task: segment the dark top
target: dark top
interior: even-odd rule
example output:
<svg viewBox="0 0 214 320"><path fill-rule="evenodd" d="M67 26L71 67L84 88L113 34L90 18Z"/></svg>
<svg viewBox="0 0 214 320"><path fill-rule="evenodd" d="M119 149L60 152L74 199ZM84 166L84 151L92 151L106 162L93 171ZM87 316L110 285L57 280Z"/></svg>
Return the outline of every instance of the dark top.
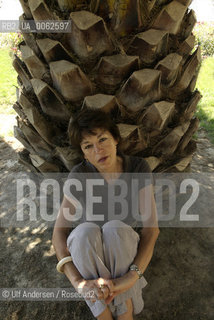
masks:
<svg viewBox="0 0 214 320"><path fill-rule="evenodd" d="M141 218L139 214L138 201L138 196L139 190L152 183L152 177L150 168L147 162L143 159L138 157L124 155L120 155L123 159L123 171L118 178L114 180L111 184L107 182L94 166L89 162L85 160L73 167L72 171L69 174L66 183L64 191L65 196L73 202L75 202L76 209L75 222L76 225L83 222L93 222L101 226L106 222L112 220L120 220L134 227L138 226L142 226Z"/></svg>

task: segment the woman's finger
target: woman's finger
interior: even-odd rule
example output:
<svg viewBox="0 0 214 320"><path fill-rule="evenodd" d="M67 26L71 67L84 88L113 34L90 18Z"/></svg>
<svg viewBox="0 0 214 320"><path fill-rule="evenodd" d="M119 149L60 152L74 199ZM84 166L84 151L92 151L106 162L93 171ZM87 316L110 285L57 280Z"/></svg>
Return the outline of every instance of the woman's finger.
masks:
<svg viewBox="0 0 214 320"><path fill-rule="evenodd" d="M106 285L104 286L107 286L109 290L110 294L111 293L115 291L115 286L112 280L105 280L104 284Z"/></svg>
<svg viewBox="0 0 214 320"><path fill-rule="evenodd" d="M95 288L94 289L96 299L101 300L103 299L103 293L100 288L97 287Z"/></svg>
<svg viewBox="0 0 214 320"><path fill-rule="evenodd" d="M103 299L106 299L109 295L110 291L108 287L104 285L102 288L99 289L102 291L103 295Z"/></svg>
<svg viewBox="0 0 214 320"><path fill-rule="evenodd" d="M109 295L105 300L106 305L107 304L111 304L110 303L114 298L117 294L116 293Z"/></svg>

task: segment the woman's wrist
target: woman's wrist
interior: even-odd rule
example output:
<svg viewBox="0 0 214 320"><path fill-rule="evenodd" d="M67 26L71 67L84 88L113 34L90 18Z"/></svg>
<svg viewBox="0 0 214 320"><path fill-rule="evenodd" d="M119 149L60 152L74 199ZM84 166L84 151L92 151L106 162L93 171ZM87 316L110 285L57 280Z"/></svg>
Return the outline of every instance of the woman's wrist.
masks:
<svg viewBox="0 0 214 320"><path fill-rule="evenodd" d="M80 290L83 286L85 282L85 279L81 277L82 278L78 278L72 279L72 282L71 282L76 291L78 291L79 288Z"/></svg>
<svg viewBox="0 0 214 320"><path fill-rule="evenodd" d="M129 278L133 280L135 283L139 278L139 277L136 271L133 270L129 270L128 273Z"/></svg>
<svg viewBox="0 0 214 320"><path fill-rule="evenodd" d="M69 256L63 257L62 260L61 258L57 264L56 268L58 272L63 273L64 273L63 269L65 264L69 262L72 262L72 258L69 254Z"/></svg>
<svg viewBox="0 0 214 320"><path fill-rule="evenodd" d="M77 289L81 282L85 280L84 279L74 265L73 262L69 262L65 264L64 263L63 270L64 272L67 277L75 289Z"/></svg>

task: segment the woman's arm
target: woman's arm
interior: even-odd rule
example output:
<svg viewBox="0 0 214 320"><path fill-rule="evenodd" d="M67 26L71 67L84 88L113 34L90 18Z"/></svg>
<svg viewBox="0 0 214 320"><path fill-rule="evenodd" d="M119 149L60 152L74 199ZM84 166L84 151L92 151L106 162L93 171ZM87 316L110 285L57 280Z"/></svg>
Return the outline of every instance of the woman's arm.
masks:
<svg viewBox="0 0 214 320"><path fill-rule="evenodd" d="M146 269L153 255L154 247L160 231L158 226L157 211L154 197L153 186L149 185L139 191L139 205L140 213L142 217L144 227L142 228L141 233L140 241L139 242L137 254L132 264L136 264L143 274ZM133 273L136 271L129 271Z"/></svg>
<svg viewBox="0 0 214 320"><path fill-rule="evenodd" d="M60 260L65 257L70 256L70 253L67 247L67 238L70 232L71 225L72 221L72 215L74 215L76 210L74 205L64 196L60 209L54 228L53 232L52 241L58 260ZM94 302L97 299L106 299L110 291L106 288L101 291L99 287L101 283L105 283L105 279L101 278L96 279L92 280L85 280L81 275L78 270L72 261L66 263L62 266L62 270L65 274L75 289L79 292L83 294L85 290L85 292L91 291L93 293L87 298ZM65 210L68 217L69 221L65 219L65 216L63 210ZM69 209L69 215L68 211Z"/></svg>
<svg viewBox="0 0 214 320"><path fill-rule="evenodd" d="M63 210L65 209L69 209L69 216L72 217L75 213L75 208L73 204L65 197L64 198L61 205L58 216L54 227L52 239L52 243L54 247L57 258L59 260L67 256L70 256L70 253L67 247L67 238L70 232L71 225L70 227L69 225L70 223L66 220L64 214ZM62 269L65 274L75 289L77 289L79 284L83 279L81 275L73 263L74 262L68 262L62 266Z"/></svg>

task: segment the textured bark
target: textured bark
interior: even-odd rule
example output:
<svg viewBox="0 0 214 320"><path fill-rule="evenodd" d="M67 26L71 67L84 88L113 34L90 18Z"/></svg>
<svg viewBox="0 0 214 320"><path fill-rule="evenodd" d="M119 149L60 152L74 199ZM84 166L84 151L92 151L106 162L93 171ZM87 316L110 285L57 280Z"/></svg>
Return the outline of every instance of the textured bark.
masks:
<svg viewBox="0 0 214 320"><path fill-rule="evenodd" d="M161 72L156 70L144 69L139 71L135 71L127 81L122 88L120 93L118 96L119 102L126 107L129 111L139 111L147 104L151 101L158 101L161 97L160 82L160 78Z"/></svg>
<svg viewBox="0 0 214 320"><path fill-rule="evenodd" d="M71 114L61 98L57 92L46 83L42 81L39 79L32 79L31 82L35 93L40 103L43 112L47 115L59 121L66 121L71 115Z"/></svg>
<svg viewBox="0 0 214 320"><path fill-rule="evenodd" d="M24 13L27 19L32 19L32 14L28 4L28 1L24 0L20 0L20 3L22 7Z"/></svg>
<svg viewBox="0 0 214 320"><path fill-rule="evenodd" d="M71 50L73 50L80 60L87 63L92 59L96 61L97 57L104 53L110 53L113 48L112 43L103 19L89 12L86 11L72 12L70 16L71 22L71 33L67 38L67 43Z"/></svg>
<svg viewBox="0 0 214 320"><path fill-rule="evenodd" d="M114 92L124 79L128 78L134 71L139 69L139 57L137 56L130 56L126 55L118 54L119 55L107 56L101 58L97 67L97 77L96 79L97 85L102 86L102 89Z"/></svg>
<svg viewBox="0 0 214 320"><path fill-rule="evenodd" d="M19 154L19 159L31 170L38 172L69 171L80 157L69 144L67 133L68 120L84 109L99 109L110 114L118 126L122 137L122 148L125 153L146 158L153 171L187 171L197 144L192 137L197 130L199 121L195 116L197 104L201 97L200 93L194 89L201 60L199 48L192 55L195 39L191 32L196 21L194 12L188 9L191 0L105 0L101 1L67 0L46 1L42 0L20 0L24 13L20 18L21 22L26 19L43 20L70 20L72 32L63 34L24 33L24 42L21 46L22 60L15 56L12 63L18 74L18 81L21 87L20 99L13 106L18 115L18 125L14 130L15 137L23 143L25 150Z"/></svg>
<svg viewBox="0 0 214 320"><path fill-rule="evenodd" d="M202 97L200 93L196 90L187 104L185 105L184 118L189 119L189 121L193 117L196 110L197 105L201 98Z"/></svg>
<svg viewBox="0 0 214 320"><path fill-rule="evenodd" d="M184 4L185 1L179 1L173 0L175 1L172 1L162 9L160 13L153 23L153 28L169 31L172 34L177 34L180 28L180 25L182 21L187 8L187 5Z"/></svg>
<svg viewBox="0 0 214 320"><path fill-rule="evenodd" d="M160 30L150 29L146 31L138 34L137 34L130 46L127 53L137 55L141 58L140 59L143 64L148 65L154 62L160 57L164 56L167 52L168 36L168 32Z"/></svg>
<svg viewBox="0 0 214 320"><path fill-rule="evenodd" d="M39 58L41 55L41 53L36 42L35 35L34 33L24 33L22 34L26 45L30 47ZM24 22L25 20L25 16L24 14L20 16L19 20L20 22Z"/></svg>
<svg viewBox="0 0 214 320"><path fill-rule="evenodd" d="M50 144L54 144L58 142L56 137L60 134L58 129L52 124L50 126L50 122L45 118L43 114L39 112L38 108L33 104L25 97L23 93L20 96L19 102L22 108L23 113L25 114L28 120L31 124L46 142Z"/></svg>
<svg viewBox="0 0 214 320"><path fill-rule="evenodd" d="M182 94L188 87L191 83L192 79L196 81L195 75L196 76L198 68L201 62L201 57L200 48L198 48L193 54L188 62L184 65L180 78L172 89L170 95L169 93L170 98L175 99L176 99L176 97ZM191 88L190 91L192 91Z"/></svg>
<svg viewBox="0 0 214 320"><path fill-rule="evenodd" d="M62 95L66 101L77 102L83 100L85 96L93 93L93 88L92 84L86 76L77 65L71 63L65 60L58 61L49 63L51 75L53 80L53 85Z"/></svg>
<svg viewBox="0 0 214 320"><path fill-rule="evenodd" d="M68 0L59 0L57 1L59 5L59 6L62 11L69 10L73 10L74 8L73 1L71 0L72 1Z"/></svg>
<svg viewBox="0 0 214 320"><path fill-rule="evenodd" d="M69 147L63 147L65 148L60 147L56 147L55 152L56 150L56 154L63 163L66 168L66 169L70 171L75 164L76 164L77 158L76 152Z"/></svg>
<svg viewBox="0 0 214 320"><path fill-rule="evenodd" d="M150 106L148 106L145 112L141 118L139 118L139 122L143 127L144 131L151 133L151 137L159 134L170 120L170 118L174 110L175 103L165 101L161 101L159 102L154 103Z"/></svg>
<svg viewBox="0 0 214 320"><path fill-rule="evenodd" d="M31 11L33 17L35 21L44 20L57 20L57 16L53 13L49 9L45 2L46 1L40 0L28 0L29 7Z"/></svg>
<svg viewBox="0 0 214 320"><path fill-rule="evenodd" d="M60 171L60 167L57 164L47 161L43 158L36 154L29 154L30 158L33 165L36 169L42 172L58 172Z"/></svg>
<svg viewBox="0 0 214 320"><path fill-rule="evenodd" d="M176 127L163 139L156 145L154 151L155 153L160 155L165 158L167 157L175 151L179 143L179 142L187 130L189 125L189 122L187 122L182 125L180 125Z"/></svg>
<svg viewBox="0 0 214 320"><path fill-rule="evenodd" d="M134 125L120 124L118 124L118 126L122 139L122 141L121 146L124 151L125 152L129 154L134 154L138 152L143 148L146 148L146 142L142 137L138 126Z"/></svg>
<svg viewBox="0 0 214 320"><path fill-rule="evenodd" d="M15 69L19 76L19 80L23 85L26 91L30 92L31 90L32 92L32 85L30 81L30 76L28 72L26 72L26 70L23 66L23 64L21 60L16 56L15 57L12 64L13 64L14 69Z"/></svg>
<svg viewBox="0 0 214 320"><path fill-rule="evenodd" d="M152 157L145 158L145 159L148 163L152 171L155 170L155 167L156 169L161 162L160 159L156 158L158 157L150 156Z"/></svg>
<svg viewBox="0 0 214 320"><path fill-rule="evenodd" d="M83 104L83 108L94 109L99 109L107 113L111 113L114 110L118 108L118 104L116 99L115 97L111 95L97 94L97 95L85 97Z"/></svg>
<svg viewBox="0 0 214 320"><path fill-rule="evenodd" d="M25 45L21 45L20 48L22 54L22 58L26 65L32 77L38 78L41 79L45 79L46 74L48 73L48 69L46 65L41 61L30 47Z"/></svg>
<svg viewBox="0 0 214 320"><path fill-rule="evenodd" d="M196 118L191 120L190 125L184 136L182 138L180 142L177 150L181 152L183 152L187 146L191 139L193 134L195 133L198 128L199 124L199 119Z"/></svg>
<svg viewBox="0 0 214 320"><path fill-rule="evenodd" d="M20 128L16 126L14 126L14 134L15 138L19 140L23 145L30 153L34 153L35 152L33 148L29 142L21 129L22 128Z"/></svg>
<svg viewBox="0 0 214 320"><path fill-rule="evenodd" d="M24 151L18 152L18 159L20 163L21 163L26 167L32 172L39 173L40 171L33 165L31 159L30 161L29 153L26 149L22 150Z"/></svg>
<svg viewBox="0 0 214 320"><path fill-rule="evenodd" d="M181 43L179 47L178 54L185 57L189 55L193 49L195 44L195 36L193 35L188 36L182 43Z"/></svg>
<svg viewBox="0 0 214 320"><path fill-rule="evenodd" d="M37 43L47 63L51 62L52 61L63 60L67 60L73 62L77 61L71 52L67 51L62 44L58 41L47 38L43 38L45 39L39 39L38 38Z"/></svg>
<svg viewBox="0 0 214 320"><path fill-rule="evenodd" d="M18 126L19 124L19 127L23 133L26 139L30 143L31 147L28 151L31 152L33 147L34 153L37 153L42 156L46 158L50 157L51 149L48 145L41 137L38 133L30 124L23 121L19 121Z"/></svg>
<svg viewBox="0 0 214 320"><path fill-rule="evenodd" d="M182 56L181 56L176 53L172 53L168 55L165 58L158 62L157 66L154 68L161 71L161 75L162 83L168 87L171 87L175 82L177 78L180 67L181 66Z"/></svg>
<svg viewBox="0 0 214 320"><path fill-rule="evenodd" d="M16 112L18 115L22 120L27 119L27 117L24 112L22 108L18 102L16 102L13 106L13 108Z"/></svg>
<svg viewBox="0 0 214 320"><path fill-rule="evenodd" d="M187 15L182 26L181 25L181 29L180 32L183 38L186 38L190 36L196 22L197 21L195 13L192 9Z"/></svg>

